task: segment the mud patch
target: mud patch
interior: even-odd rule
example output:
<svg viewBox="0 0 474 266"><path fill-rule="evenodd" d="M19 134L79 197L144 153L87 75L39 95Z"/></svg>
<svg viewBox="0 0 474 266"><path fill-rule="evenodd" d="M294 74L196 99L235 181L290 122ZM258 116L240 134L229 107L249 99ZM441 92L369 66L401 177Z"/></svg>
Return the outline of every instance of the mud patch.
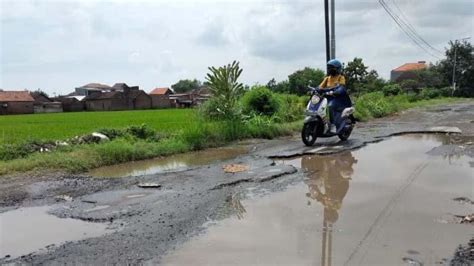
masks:
<svg viewBox="0 0 474 266"><path fill-rule="evenodd" d="M0 258L6 257L13 258L33 252L37 252L46 251L46 246L49 249L67 241L74 241L104 235L109 231L106 224L94 223L90 223L73 219L63 219L47 213L53 207L47 206L37 207L22 208L0 214Z"/></svg>

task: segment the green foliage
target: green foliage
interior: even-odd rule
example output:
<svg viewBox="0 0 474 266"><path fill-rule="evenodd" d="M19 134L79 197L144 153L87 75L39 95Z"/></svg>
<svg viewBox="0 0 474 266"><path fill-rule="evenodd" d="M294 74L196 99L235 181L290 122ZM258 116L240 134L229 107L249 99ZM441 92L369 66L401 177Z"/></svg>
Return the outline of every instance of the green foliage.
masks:
<svg viewBox="0 0 474 266"><path fill-rule="evenodd" d="M385 96L389 96L396 95L400 94L402 92L402 88L397 84L388 84L384 86L383 85L382 91Z"/></svg>
<svg viewBox="0 0 474 266"><path fill-rule="evenodd" d="M183 79L185 80L180 80L176 83L171 86L172 89L177 93L183 93L188 92L192 90L197 89L202 85L201 82L195 79L193 80L187 79Z"/></svg>
<svg viewBox="0 0 474 266"><path fill-rule="evenodd" d="M276 95L270 91L267 87L263 86L254 86L251 90L245 93L242 99L243 110L245 114L250 114L255 113L259 115L263 115L270 116L279 111L280 103Z"/></svg>
<svg viewBox="0 0 474 266"><path fill-rule="evenodd" d="M474 97L474 49L471 43L466 40L461 41L450 42L449 47L446 51L446 59L440 61L438 66L439 72L444 78L447 81L452 85L452 78L454 66L454 62L456 61L455 73L456 79L456 87L461 91L454 95L466 97Z"/></svg>
<svg viewBox="0 0 474 266"><path fill-rule="evenodd" d="M138 125L133 125L126 128L125 132L131 135L132 136L140 139L157 140L157 136L155 130L152 129L145 124L144 124L137 126Z"/></svg>
<svg viewBox="0 0 474 266"><path fill-rule="evenodd" d="M407 80L403 80L400 84L401 88L406 92L411 92L418 93L421 88L422 84L417 80L413 79L405 79Z"/></svg>
<svg viewBox="0 0 474 266"><path fill-rule="evenodd" d="M422 88L420 92L420 98L423 99L432 99L437 98L441 96L441 94L439 90L434 88Z"/></svg>
<svg viewBox="0 0 474 266"><path fill-rule="evenodd" d="M271 91L281 93L288 93L290 92L289 83L287 80L282 81L277 83L273 77L266 85Z"/></svg>
<svg viewBox="0 0 474 266"><path fill-rule="evenodd" d="M206 79L208 83L207 83L211 91L217 113L221 114L220 116L225 119L236 119L235 115L239 113L237 109L236 111L238 98L243 94L244 90L242 83L237 82L242 72L238 62L234 61L233 63L217 68L213 67L209 67L210 73L208 73Z"/></svg>
<svg viewBox="0 0 474 266"><path fill-rule="evenodd" d="M364 64L362 58L355 57L352 61L348 62L346 67L344 69L344 75L346 79L346 88L348 92L354 95L358 95L362 93L373 92L382 90L382 88L386 83L383 79L379 78L378 73L374 70L368 71L369 67Z"/></svg>
<svg viewBox="0 0 474 266"><path fill-rule="evenodd" d="M275 115L281 119L281 121L288 122L296 121L303 118L303 114L308 100L308 96L298 96L290 94L277 94L280 102L280 107L278 113Z"/></svg>
<svg viewBox="0 0 474 266"><path fill-rule="evenodd" d="M300 95L306 95L308 90L307 88L308 86L317 87L321 83L325 76L325 73L321 70L307 67L302 70L299 70L288 76L289 83L288 92Z"/></svg>

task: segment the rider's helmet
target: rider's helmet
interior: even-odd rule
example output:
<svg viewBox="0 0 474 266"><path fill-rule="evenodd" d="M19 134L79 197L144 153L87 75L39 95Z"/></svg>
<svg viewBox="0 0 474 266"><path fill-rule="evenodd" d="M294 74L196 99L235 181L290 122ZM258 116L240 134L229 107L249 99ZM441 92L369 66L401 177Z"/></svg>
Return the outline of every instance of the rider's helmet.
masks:
<svg viewBox="0 0 474 266"><path fill-rule="evenodd" d="M342 65L340 61L336 59L333 59L327 62L328 75L337 75L341 73L342 71Z"/></svg>

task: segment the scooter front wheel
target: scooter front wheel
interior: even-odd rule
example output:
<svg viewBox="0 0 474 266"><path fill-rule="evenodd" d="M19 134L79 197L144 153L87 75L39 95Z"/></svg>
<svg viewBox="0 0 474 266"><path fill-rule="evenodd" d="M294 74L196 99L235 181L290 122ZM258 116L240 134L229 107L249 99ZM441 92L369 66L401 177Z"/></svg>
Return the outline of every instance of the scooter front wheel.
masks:
<svg viewBox="0 0 474 266"><path fill-rule="evenodd" d="M341 141L346 141L350 136L352 131L352 127L350 127L350 128L342 130L342 131L338 136Z"/></svg>
<svg viewBox="0 0 474 266"><path fill-rule="evenodd" d="M307 146L313 146L317 138L317 123L308 123L304 124L301 134L303 143Z"/></svg>

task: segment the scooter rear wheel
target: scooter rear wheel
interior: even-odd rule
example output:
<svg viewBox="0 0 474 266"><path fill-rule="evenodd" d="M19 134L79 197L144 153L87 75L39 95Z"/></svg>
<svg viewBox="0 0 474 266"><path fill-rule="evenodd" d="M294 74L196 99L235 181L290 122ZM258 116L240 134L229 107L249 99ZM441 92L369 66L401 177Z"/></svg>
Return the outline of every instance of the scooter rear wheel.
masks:
<svg viewBox="0 0 474 266"><path fill-rule="evenodd" d="M313 146L317 138L316 133L317 135L317 124L315 123L306 123L308 124L304 124L301 134L303 143L307 146Z"/></svg>
<svg viewBox="0 0 474 266"><path fill-rule="evenodd" d="M342 131L338 136L341 141L345 141L350 137L352 130L352 126L351 128L343 130Z"/></svg>

